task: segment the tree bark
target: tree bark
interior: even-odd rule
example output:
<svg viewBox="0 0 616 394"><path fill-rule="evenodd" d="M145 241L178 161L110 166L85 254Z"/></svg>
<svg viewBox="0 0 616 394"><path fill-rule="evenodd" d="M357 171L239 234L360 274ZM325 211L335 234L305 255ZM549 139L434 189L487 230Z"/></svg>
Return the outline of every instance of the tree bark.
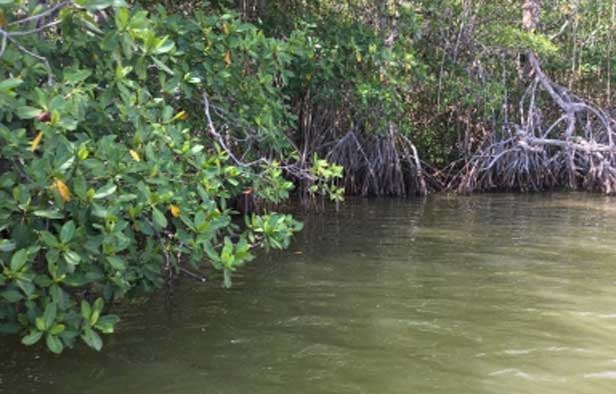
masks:
<svg viewBox="0 0 616 394"><path fill-rule="evenodd" d="M522 7L523 13L523 25L524 29L530 32L534 32L538 27L541 9L541 0L526 0Z"/></svg>

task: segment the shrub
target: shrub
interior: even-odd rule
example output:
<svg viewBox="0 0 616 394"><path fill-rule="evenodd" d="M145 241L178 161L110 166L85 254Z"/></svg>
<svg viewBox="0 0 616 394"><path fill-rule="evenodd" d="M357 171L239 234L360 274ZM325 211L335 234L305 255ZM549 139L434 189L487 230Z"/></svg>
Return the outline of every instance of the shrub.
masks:
<svg viewBox="0 0 616 394"><path fill-rule="evenodd" d="M239 225L229 202L248 193L265 202L277 203L288 197L294 185L284 177L296 155L283 133L293 120L277 87L283 83L290 55L286 54L284 41L266 39L253 26L241 23L232 14L199 14L192 19L128 8L123 1L81 0L44 9L22 2L0 1L7 37L0 59L0 305L0 331L21 334L23 343L30 346L44 339L50 351L57 353L75 344L78 338L98 351L103 345L100 335L112 333L119 317L107 313L106 305L130 295L159 288L164 281L164 273L202 267L206 262L222 273L226 287L231 285L232 272L253 258L255 248L286 248L293 234L301 229L301 224L288 215L265 211L248 216L245 225ZM306 170L318 193L325 190L337 199L342 194L327 181L339 176L339 170L327 172ZM244 146L267 146L255 150ZM26 14L34 18L22 23Z"/></svg>

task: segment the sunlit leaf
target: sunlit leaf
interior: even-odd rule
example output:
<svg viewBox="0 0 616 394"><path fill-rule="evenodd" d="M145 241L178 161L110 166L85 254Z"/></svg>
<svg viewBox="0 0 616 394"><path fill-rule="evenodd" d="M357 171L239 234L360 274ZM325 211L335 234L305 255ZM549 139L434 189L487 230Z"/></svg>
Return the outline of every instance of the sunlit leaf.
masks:
<svg viewBox="0 0 616 394"><path fill-rule="evenodd" d="M83 333L81 337L84 342L90 347L96 350L96 351L100 351L102 348L103 343L102 340L98 334L93 330L89 327L85 327Z"/></svg>
<svg viewBox="0 0 616 394"><path fill-rule="evenodd" d="M130 156L137 162L140 162L141 160L140 156L139 155L136 151L131 149L129 152Z"/></svg>
<svg viewBox="0 0 616 394"><path fill-rule="evenodd" d="M43 332L37 331L32 331L30 334L22 338L22 343L27 346L30 346L36 344L42 338L43 334Z"/></svg>
<svg viewBox="0 0 616 394"><path fill-rule="evenodd" d="M58 354L62 353L64 346L62 342L57 335L47 334L46 340L46 344L49 350L53 353Z"/></svg>
<svg viewBox="0 0 616 394"><path fill-rule="evenodd" d="M102 199L111 196L117 190L117 186L113 184L108 184L97 190L93 196L94 199Z"/></svg>
<svg viewBox="0 0 616 394"><path fill-rule="evenodd" d="M71 194L70 190L66 184L61 180L55 177L54 181L54 185L62 199L66 202L69 202L71 199Z"/></svg>
<svg viewBox="0 0 616 394"><path fill-rule="evenodd" d="M39 132L32 141L31 144L31 151L36 151L41 141L43 136L43 132Z"/></svg>
<svg viewBox="0 0 616 394"><path fill-rule="evenodd" d="M176 205L172 204L169 206L169 210L172 216L177 218L178 217L180 216L181 212L180 208Z"/></svg>

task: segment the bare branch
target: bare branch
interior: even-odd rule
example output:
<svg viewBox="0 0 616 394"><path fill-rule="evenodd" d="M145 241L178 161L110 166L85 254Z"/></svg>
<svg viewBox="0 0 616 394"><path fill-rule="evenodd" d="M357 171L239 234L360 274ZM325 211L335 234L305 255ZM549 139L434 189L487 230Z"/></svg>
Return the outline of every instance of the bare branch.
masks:
<svg viewBox="0 0 616 394"><path fill-rule="evenodd" d="M2 37L0 44L0 57L2 57L6 49L8 37L6 33L0 29L0 34Z"/></svg>
<svg viewBox="0 0 616 394"><path fill-rule="evenodd" d="M21 51L32 57L36 58L44 64L48 71L48 85L52 86L54 82L54 78L50 64L47 58L44 57L29 50L24 47L11 37L8 37L9 42L10 41Z"/></svg>
<svg viewBox="0 0 616 394"><path fill-rule="evenodd" d="M215 139L221 147L238 166L243 167L250 167L263 162L267 162L265 159L261 158L257 160L247 163L240 160L233 152L228 146L224 138L216 129L213 122L210 111L210 105L208 97L206 93L203 93L202 97L203 97L204 112L208 124L208 128L209 134L215 138Z"/></svg>
<svg viewBox="0 0 616 394"><path fill-rule="evenodd" d="M73 3L72 1L65 1L54 6L39 14L34 15L9 23L8 26L12 26L39 20L54 13L59 10Z"/></svg>
<svg viewBox="0 0 616 394"><path fill-rule="evenodd" d="M10 37L24 36L28 35L43 31L59 24L63 21L57 20L41 26L35 29L28 30L24 31L16 31L4 32Z"/></svg>

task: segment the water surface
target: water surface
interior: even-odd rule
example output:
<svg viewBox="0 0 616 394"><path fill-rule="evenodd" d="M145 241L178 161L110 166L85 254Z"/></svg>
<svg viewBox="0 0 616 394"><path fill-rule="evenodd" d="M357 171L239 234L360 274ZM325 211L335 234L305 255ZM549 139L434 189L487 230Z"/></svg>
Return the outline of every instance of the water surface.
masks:
<svg viewBox="0 0 616 394"><path fill-rule="evenodd" d="M231 290L220 290L218 282L203 286L186 279L169 300L160 297L125 307L118 334L106 338L105 350L99 354L81 347L58 357L39 351L25 350L11 338L0 338L0 393L184 394L287 393L423 393L427 394L616 393L616 199L586 194L558 194L550 195L486 195L466 197L433 196L425 200L378 199L347 202L340 211L304 217L306 228L288 251L261 257L241 273Z"/></svg>

